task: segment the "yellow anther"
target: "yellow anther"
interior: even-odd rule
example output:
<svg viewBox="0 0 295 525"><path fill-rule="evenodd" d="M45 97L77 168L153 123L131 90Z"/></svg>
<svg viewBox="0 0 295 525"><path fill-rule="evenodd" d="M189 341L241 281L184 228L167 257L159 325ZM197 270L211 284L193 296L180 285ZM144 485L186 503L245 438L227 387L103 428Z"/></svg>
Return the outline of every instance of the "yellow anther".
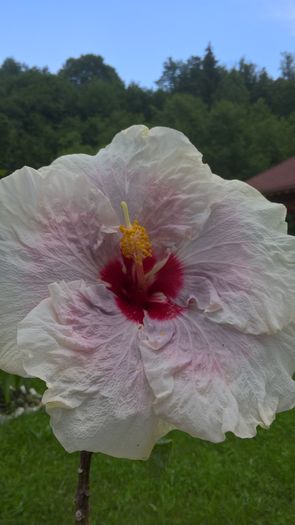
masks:
<svg viewBox="0 0 295 525"><path fill-rule="evenodd" d="M127 258L132 258L136 264L140 264L144 258L148 257L152 255L152 246L147 232L144 227L139 224L136 219L132 224L129 217L128 207L124 200L121 204L126 224L126 226L122 225L119 227L120 231L123 235L120 244L121 250L123 255Z"/></svg>

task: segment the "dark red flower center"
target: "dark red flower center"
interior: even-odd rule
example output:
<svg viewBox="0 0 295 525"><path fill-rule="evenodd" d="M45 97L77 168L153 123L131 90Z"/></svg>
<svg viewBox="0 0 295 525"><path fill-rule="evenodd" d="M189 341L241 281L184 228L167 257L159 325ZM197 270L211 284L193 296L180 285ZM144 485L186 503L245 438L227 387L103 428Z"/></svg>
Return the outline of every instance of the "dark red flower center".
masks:
<svg viewBox="0 0 295 525"><path fill-rule="evenodd" d="M135 261L122 255L122 259L116 259L109 262L102 270L100 276L102 280L106 283L108 287L115 295L117 305L127 318L132 321L139 323L143 323L144 313L147 313L151 318L159 320L171 319L180 314L183 308L175 303L174 300L179 293L183 283L183 271L180 263L175 255L171 254L164 260L158 260L153 256L147 257L142 261L143 273L143 278L139 283L136 269L136 265Z"/></svg>

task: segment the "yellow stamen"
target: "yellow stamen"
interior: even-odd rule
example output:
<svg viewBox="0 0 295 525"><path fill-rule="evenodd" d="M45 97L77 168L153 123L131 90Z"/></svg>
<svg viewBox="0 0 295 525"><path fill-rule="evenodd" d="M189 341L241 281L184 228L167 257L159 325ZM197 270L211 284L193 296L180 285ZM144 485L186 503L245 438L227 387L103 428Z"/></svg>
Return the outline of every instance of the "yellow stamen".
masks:
<svg viewBox="0 0 295 525"><path fill-rule="evenodd" d="M120 242L120 245L122 253L126 258L132 258L136 264L142 264L143 259L152 255L152 246L147 232L144 227L139 224L137 220L131 223L129 215L127 203L123 201L121 205L123 212L126 226L122 225L119 228L123 236Z"/></svg>

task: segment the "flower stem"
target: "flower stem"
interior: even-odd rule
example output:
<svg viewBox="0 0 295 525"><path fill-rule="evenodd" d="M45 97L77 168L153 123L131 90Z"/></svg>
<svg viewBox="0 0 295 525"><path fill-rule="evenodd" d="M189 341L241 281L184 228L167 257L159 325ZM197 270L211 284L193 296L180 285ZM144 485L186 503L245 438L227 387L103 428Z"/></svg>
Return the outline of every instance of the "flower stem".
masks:
<svg viewBox="0 0 295 525"><path fill-rule="evenodd" d="M78 482L75 501L75 525L89 525L89 484L90 466L91 462L92 452L82 451L80 453L80 465L78 471Z"/></svg>

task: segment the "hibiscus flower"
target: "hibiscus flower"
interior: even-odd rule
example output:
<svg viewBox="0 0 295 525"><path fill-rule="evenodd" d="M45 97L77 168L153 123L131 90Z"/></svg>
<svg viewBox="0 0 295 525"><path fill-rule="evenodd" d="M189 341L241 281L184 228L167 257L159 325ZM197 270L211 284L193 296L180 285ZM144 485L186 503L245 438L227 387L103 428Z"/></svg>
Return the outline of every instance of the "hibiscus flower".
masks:
<svg viewBox="0 0 295 525"><path fill-rule="evenodd" d="M200 154L184 135L171 129L134 126L116 135L111 144L94 156L72 155L61 157L48 167L37 170L25 167L0 182L0 190L0 300L1 368L10 372L42 378L48 384L43 400L50 415L53 431L66 450L98 451L118 457L147 458L157 440L174 428L213 442L222 441L228 431L245 438L255 436L257 424L267 428L277 412L293 408L295 401L295 384L292 378L295 368L295 239L286 233L285 210L282 205L270 203L254 189L239 181L225 181L212 173Z"/></svg>

